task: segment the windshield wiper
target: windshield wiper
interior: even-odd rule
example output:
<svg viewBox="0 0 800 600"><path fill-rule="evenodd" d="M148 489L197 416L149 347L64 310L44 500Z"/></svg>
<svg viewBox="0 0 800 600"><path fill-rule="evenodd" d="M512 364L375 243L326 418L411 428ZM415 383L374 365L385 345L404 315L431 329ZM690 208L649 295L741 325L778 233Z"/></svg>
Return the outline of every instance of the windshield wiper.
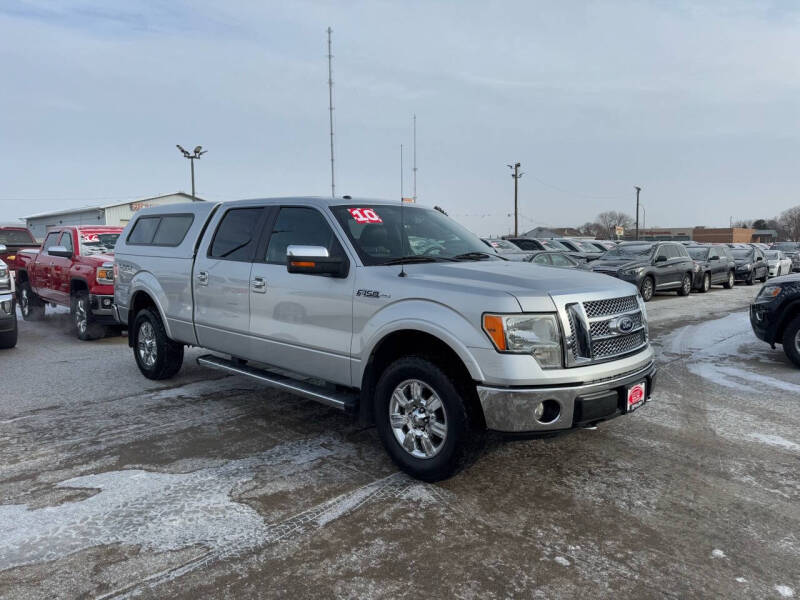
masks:
<svg viewBox="0 0 800 600"><path fill-rule="evenodd" d="M383 265L409 264L414 263L426 263L442 261L451 261L455 260L451 258L419 255L408 255L410 256L399 257L388 260L381 264Z"/></svg>
<svg viewBox="0 0 800 600"><path fill-rule="evenodd" d="M455 260L483 260L491 258L499 258L502 260L508 260L500 255L477 251L473 251L460 254L453 257L451 257Z"/></svg>

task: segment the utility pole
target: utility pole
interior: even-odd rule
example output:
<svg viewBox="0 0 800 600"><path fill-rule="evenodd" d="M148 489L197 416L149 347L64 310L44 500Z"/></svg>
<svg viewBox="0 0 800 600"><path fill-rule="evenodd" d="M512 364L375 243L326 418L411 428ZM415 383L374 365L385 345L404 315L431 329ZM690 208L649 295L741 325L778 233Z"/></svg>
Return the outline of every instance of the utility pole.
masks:
<svg viewBox="0 0 800 600"><path fill-rule="evenodd" d="M328 81L329 93L329 117L330 139L331 184L331 196L335 198L334 144L333 101L332 57L332 27L327 27L328 61L328 65L329 77Z"/></svg>
<svg viewBox="0 0 800 600"><path fill-rule="evenodd" d="M177 147L184 157L190 160L191 168L191 175L192 199L196 200L195 190L194 161L200 159L202 155L208 151L202 150L202 146L196 146L193 151L193 153L191 153L178 144Z"/></svg>
<svg viewBox="0 0 800 600"><path fill-rule="evenodd" d="M511 175L514 179L514 236L518 237L518 182L524 173L519 171L521 163L517 161L514 165L508 164L507 166L514 171Z"/></svg>
<svg viewBox="0 0 800 600"><path fill-rule="evenodd" d="M635 239L639 241L639 200L640 192L642 188L638 186L634 186L636 193L636 234Z"/></svg>
<svg viewBox="0 0 800 600"><path fill-rule="evenodd" d="M413 123L412 134L413 147L412 151L413 163L412 169L413 175L413 199L415 204L417 200L417 173L416 150L416 114L413 114Z"/></svg>

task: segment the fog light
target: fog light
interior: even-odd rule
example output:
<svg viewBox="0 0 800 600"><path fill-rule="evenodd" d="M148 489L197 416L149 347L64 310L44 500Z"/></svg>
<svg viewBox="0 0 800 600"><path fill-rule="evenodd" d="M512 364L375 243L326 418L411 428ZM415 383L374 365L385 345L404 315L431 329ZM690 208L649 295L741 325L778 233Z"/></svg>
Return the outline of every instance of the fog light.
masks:
<svg viewBox="0 0 800 600"><path fill-rule="evenodd" d="M102 301L102 306L105 307L110 307L112 303L112 300L109 298L104 298Z"/></svg>
<svg viewBox="0 0 800 600"><path fill-rule="evenodd" d="M550 424L556 421L560 415L560 405L557 401L550 399L538 403L534 410L534 418L541 424Z"/></svg>
<svg viewBox="0 0 800 600"><path fill-rule="evenodd" d="M0 304L4 313L9 314L12 312L12 301L8 300L9 301L4 301Z"/></svg>

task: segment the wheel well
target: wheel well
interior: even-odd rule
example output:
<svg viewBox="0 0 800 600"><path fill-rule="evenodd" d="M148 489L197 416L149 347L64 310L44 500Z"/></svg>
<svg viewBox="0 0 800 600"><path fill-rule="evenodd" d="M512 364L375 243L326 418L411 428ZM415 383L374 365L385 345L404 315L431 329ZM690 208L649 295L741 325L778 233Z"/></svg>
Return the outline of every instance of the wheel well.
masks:
<svg viewBox="0 0 800 600"><path fill-rule="evenodd" d="M157 305L150 295L143 291L139 291L134 294L128 312L128 336L129 346L133 346L133 323L137 313L144 308L151 308L158 314Z"/></svg>
<svg viewBox="0 0 800 600"><path fill-rule="evenodd" d="M796 301L788 306L783 312L776 333L774 342L782 343L785 331L788 326L800 313L800 301Z"/></svg>
<svg viewBox="0 0 800 600"><path fill-rule="evenodd" d="M70 293L71 297L80 291L88 291L88 285L85 280L79 279L72 279L70 282Z"/></svg>
<svg viewBox="0 0 800 600"><path fill-rule="evenodd" d="M469 408L482 423L483 417L470 373L458 354L445 342L431 334L416 330L402 330L388 334L374 348L365 367L362 383L359 406L359 420L364 424L374 423L373 402L374 391L380 376L389 364L404 356L420 356L429 360L450 374L459 383L471 383L464 388L473 391L466 399Z"/></svg>

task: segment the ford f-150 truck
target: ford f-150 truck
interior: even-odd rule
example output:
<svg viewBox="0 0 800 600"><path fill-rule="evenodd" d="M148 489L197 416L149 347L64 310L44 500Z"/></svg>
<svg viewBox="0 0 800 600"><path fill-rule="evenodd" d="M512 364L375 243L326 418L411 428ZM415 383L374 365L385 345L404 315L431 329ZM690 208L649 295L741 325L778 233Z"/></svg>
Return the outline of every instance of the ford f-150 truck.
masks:
<svg viewBox="0 0 800 600"><path fill-rule="evenodd" d="M105 335L107 325L117 325L112 308L114 293L113 252L116 241L122 231L121 227L66 226L49 229L40 250L21 250L16 255L14 263L17 281L17 293L20 310L25 320L38 320L43 319L46 303L70 307L75 331L80 340L96 339Z"/></svg>
<svg viewBox="0 0 800 600"><path fill-rule="evenodd" d="M142 210L128 225L116 245L115 309L121 322L128 324L129 342L139 369L148 379L170 378L180 369L186 344L214 351L197 359L201 365L241 375L358 415L362 423L374 422L389 456L407 473L430 482L450 476L473 456L486 429L517 434L537 434L590 425L637 409L651 396L655 370L644 305L634 285L590 272L554 269L505 260L485 247L479 238L436 210L382 201L345 198L259 199L233 202L179 204Z"/></svg>
<svg viewBox="0 0 800 600"><path fill-rule="evenodd" d="M15 287L15 282L5 262L0 259L0 349L5 349L12 348L16 345L18 336L17 320L14 293ZM0 256L7 250L4 244L0 244Z"/></svg>

